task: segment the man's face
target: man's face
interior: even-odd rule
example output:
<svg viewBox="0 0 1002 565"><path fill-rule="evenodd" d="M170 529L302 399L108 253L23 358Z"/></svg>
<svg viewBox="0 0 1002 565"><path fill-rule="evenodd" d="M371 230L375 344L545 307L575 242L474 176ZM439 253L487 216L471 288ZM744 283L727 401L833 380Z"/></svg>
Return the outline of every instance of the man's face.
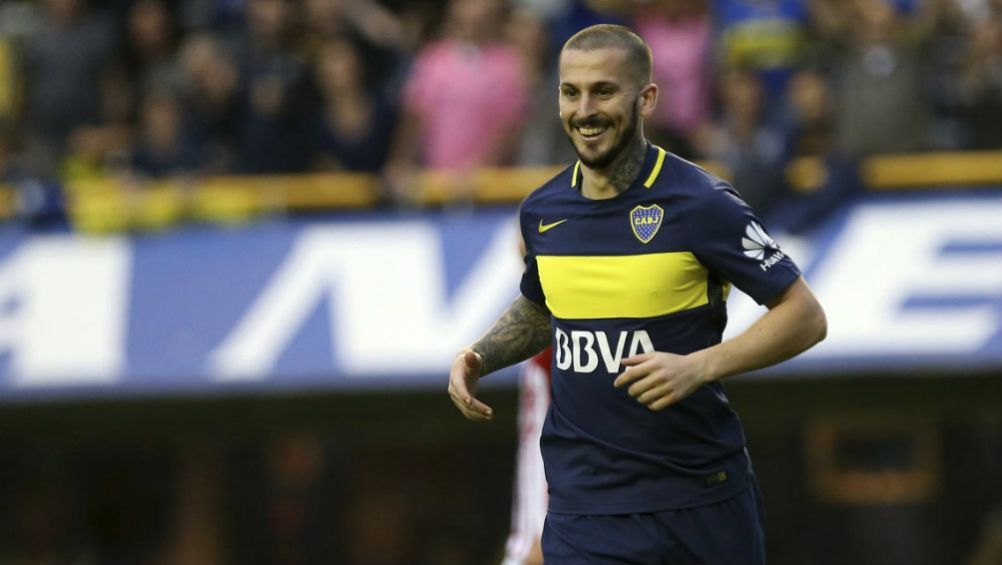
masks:
<svg viewBox="0 0 1002 565"><path fill-rule="evenodd" d="M617 47L591 50L566 49L562 52L559 65L560 82L559 91L559 106L562 123L582 163L592 169L603 169L613 164L638 133L640 125L641 87L628 68L626 51Z"/></svg>

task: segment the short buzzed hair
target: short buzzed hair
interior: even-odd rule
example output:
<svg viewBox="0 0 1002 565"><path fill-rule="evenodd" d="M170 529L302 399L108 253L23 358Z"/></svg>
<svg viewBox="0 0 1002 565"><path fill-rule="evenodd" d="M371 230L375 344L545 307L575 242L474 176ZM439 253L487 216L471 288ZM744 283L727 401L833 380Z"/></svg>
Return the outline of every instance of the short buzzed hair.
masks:
<svg viewBox="0 0 1002 565"><path fill-rule="evenodd" d="M581 30L568 39L563 47L563 51L572 49L587 51L608 48L616 48L625 50L627 54L627 64L641 82L645 84L652 82L652 56L650 48L643 38L625 26L612 24L599 24Z"/></svg>

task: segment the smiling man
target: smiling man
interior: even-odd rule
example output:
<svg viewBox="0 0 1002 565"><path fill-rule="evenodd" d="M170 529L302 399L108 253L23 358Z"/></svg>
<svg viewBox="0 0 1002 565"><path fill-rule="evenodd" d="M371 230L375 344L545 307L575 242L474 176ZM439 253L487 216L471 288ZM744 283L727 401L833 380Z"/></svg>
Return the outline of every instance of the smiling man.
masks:
<svg viewBox="0 0 1002 565"><path fill-rule="evenodd" d="M651 54L644 40L625 27L599 24L569 38L560 55L560 118L580 160L530 195L520 209L520 224L527 251L520 296L478 342L458 353L450 372L449 395L463 415L474 421L490 421L494 412L475 397L478 378L553 345L552 400L540 441L549 491L549 504L542 545L546 565L616 564L761 565L765 559L758 490L738 418L728 404L720 379L771 365L795 356L825 338L826 316L792 260L780 250L730 184L646 141L642 126L657 104L658 87L651 83ZM750 329L721 343L726 320L726 298L732 283L770 309Z"/></svg>

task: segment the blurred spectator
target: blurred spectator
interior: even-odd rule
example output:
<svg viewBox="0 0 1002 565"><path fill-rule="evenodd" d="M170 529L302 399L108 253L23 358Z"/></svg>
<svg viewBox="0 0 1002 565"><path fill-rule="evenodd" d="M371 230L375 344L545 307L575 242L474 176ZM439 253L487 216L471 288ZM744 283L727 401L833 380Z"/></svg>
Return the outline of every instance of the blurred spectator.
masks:
<svg viewBox="0 0 1002 565"><path fill-rule="evenodd" d="M343 36L348 36L366 46L367 55L378 49L394 51L406 48L406 38L403 24L398 16L374 0L304 0L303 5L307 33L313 35L313 40L322 44L325 40Z"/></svg>
<svg viewBox="0 0 1002 565"><path fill-rule="evenodd" d="M477 167L510 164L513 159L527 104L525 77L519 52L499 35L504 30L505 8L502 0L450 0L444 37L422 48L416 58L404 91L404 114L395 138L389 180L401 191L401 181L418 162L430 168L469 171Z"/></svg>
<svg viewBox="0 0 1002 565"><path fill-rule="evenodd" d="M132 139L132 113L134 92L126 75L117 67L111 67L104 72L98 85L89 87L98 93L100 110L95 118L73 128L69 135L59 169L59 181L71 184L80 181L104 179L109 173L126 165Z"/></svg>
<svg viewBox="0 0 1002 565"><path fill-rule="evenodd" d="M717 160L728 166L735 186L744 200L763 216L771 207L783 189L784 142L781 130L768 119L762 78L754 71L737 68L726 70L720 80L718 88L722 103L721 115L714 123L703 127L696 137L696 143L702 157Z"/></svg>
<svg viewBox="0 0 1002 565"><path fill-rule="evenodd" d="M36 32L28 38L24 48L24 63L26 87L24 124L32 170L38 174L48 176L54 172L68 135L76 127L82 124L95 122L100 112L100 89L94 88L114 53L115 37L110 21L98 13L89 13L81 0L46 0L44 21Z"/></svg>
<svg viewBox="0 0 1002 565"><path fill-rule="evenodd" d="M180 71L174 58L177 40L173 16L163 0L138 0L129 8L126 24L126 48L124 53L130 81L140 92L156 88L178 88L180 81Z"/></svg>
<svg viewBox="0 0 1002 565"><path fill-rule="evenodd" d="M207 172L224 172L234 167L234 149L237 145L243 110L243 100L239 94L239 73L231 55L216 38L208 34L197 34L187 38L181 50L180 59L185 89L185 112L203 146L203 169Z"/></svg>
<svg viewBox="0 0 1002 565"><path fill-rule="evenodd" d="M305 103L306 69L293 42L292 23L294 5L286 0L249 0L247 6L247 33L242 39L239 54L239 68L244 79L247 114L241 120L243 127L239 136L238 171L248 173L288 173L305 170L309 164L307 125L308 110Z"/></svg>
<svg viewBox="0 0 1002 565"><path fill-rule="evenodd" d="M753 70L761 75L768 102L781 98L787 79L807 55L807 35L809 20L806 0L711 0L716 27L718 56L722 67L740 67Z"/></svg>
<svg viewBox="0 0 1002 565"><path fill-rule="evenodd" d="M137 139L130 161L132 171L140 176L157 178L171 176L189 175L198 171L202 163L203 151L184 121L182 106L178 97L171 91L161 88L149 92L144 96L140 110L140 120Z"/></svg>
<svg viewBox="0 0 1002 565"><path fill-rule="evenodd" d="M109 171L106 165L108 156L112 152L115 145L100 127L81 127L73 130L67 141L63 159L59 167L59 182L68 185L73 185L77 183L104 180L107 176Z"/></svg>
<svg viewBox="0 0 1002 565"><path fill-rule="evenodd" d="M315 68L316 80L321 99L318 118L314 120L315 141L314 166L321 169L378 172L384 165L388 151L388 141L395 127L396 111L386 99L369 88L358 49L350 40L343 38L328 40L317 53Z"/></svg>
<svg viewBox="0 0 1002 565"><path fill-rule="evenodd" d="M241 63L248 67L247 71L257 71L257 67L284 64L289 65L298 63L298 56L294 23L295 15L295 5L285 0L246 0L245 26L237 46Z"/></svg>
<svg viewBox="0 0 1002 565"><path fill-rule="evenodd" d="M774 197L776 201L771 208L772 213L767 220L774 230L796 234L818 226L824 219L847 203L849 195L858 189L858 176L855 163L839 153L836 147L834 105L827 76L817 69L804 69L793 75L786 86L787 110L784 119L784 156L786 189Z"/></svg>
<svg viewBox="0 0 1002 565"><path fill-rule="evenodd" d="M557 73L556 58L551 50L545 23L533 9L522 7L514 10L508 24L508 33L511 43L519 49L525 74L525 87L528 95L526 117L519 141L516 163L522 166L568 164L577 158L557 116L557 87L559 80Z"/></svg>
<svg viewBox="0 0 1002 565"><path fill-rule="evenodd" d="M928 147L932 107L927 95L927 69L923 60L924 46L930 30L931 7L926 6L927 12L906 13L889 0L853 0L849 2L818 0L814 5L818 29L835 44L833 49L839 81L838 142L840 149L847 155L856 156L920 150Z"/></svg>
<svg viewBox="0 0 1002 565"><path fill-rule="evenodd" d="M955 81L958 97L958 108L963 119L965 147L979 149L1002 148L1002 13L981 21L972 23L967 47L960 71Z"/></svg>
<svg viewBox="0 0 1002 565"><path fill-rule="evenodd" d="M367 86L389 99L396 99L411 53L419 43L413 38L409 37L404 20L397 14L387 9L376 0L303 0L305 30L309 51L313 56L330 39L349 38L354 44L362 67L367 70L379 69L379 72L366 72Z"/></svg>
<svg viewBox="0 0 1002 565"><path fill-rule="evenodd" d="M820 71L813 69L806 69L797 72L789 81L786 94L788 108L787 121L786 154L788 158L811 156L826 156L835 149L835 131L834 108L827 77Z"/></svg>
<svg viewBox="0 0 1002 565"><path fill-rule="evenodd" d="M655 112L645 123L645 132L650 140L685 158L690 158L693 153L689 139L696 129L709 118L710 100L711 95L708 68L711 39L711 26L706 0L657 0L639 9L634 19L635 28L651 47L654 62L653 73L654 82L659 85L659 99Z"/></svg>

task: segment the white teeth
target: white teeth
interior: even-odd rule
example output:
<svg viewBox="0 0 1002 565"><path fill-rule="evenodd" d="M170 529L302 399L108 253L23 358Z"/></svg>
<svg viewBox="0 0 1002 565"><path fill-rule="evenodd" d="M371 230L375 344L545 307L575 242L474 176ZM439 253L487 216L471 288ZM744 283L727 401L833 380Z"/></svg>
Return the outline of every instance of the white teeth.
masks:
<svg viewBox="0 0 1002 565"><path fill-rule="evenodd" d="M581 133L581 134L587 137L597 136L598 135L605 131L606 127L592 127L588 128L582 127L578 129Z"/></svg>

